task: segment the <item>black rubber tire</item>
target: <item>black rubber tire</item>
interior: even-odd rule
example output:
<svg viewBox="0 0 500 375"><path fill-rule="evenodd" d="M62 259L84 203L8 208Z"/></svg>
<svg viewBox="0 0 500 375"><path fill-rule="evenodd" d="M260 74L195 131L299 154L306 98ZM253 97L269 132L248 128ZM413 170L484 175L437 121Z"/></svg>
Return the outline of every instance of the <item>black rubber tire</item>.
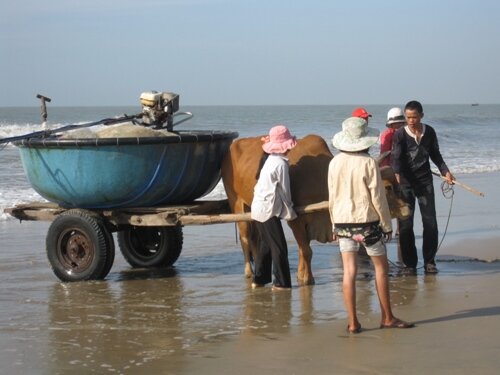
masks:
<svg viewBox="0 0 500 375"><path fill-rule="evenodd" d="M62 281L72 281L95 280L104 278L109 270L112 263L109 237L110 233L106 229L100 220L91 213L77 209L71 209L60 214L52 223L49 228L46 239L46 251L49 262L55 275Z"/></svg>
<svg viewBox="0 0 500 375"><path fill-rule="evenodd" d="M177 260L181 253L183 242L183 236L182 227L164 226L162 227L129 227L119 232L117 237L120 250L126 260L132 267L137 268L168 267L173 265Z"/></svg>
<svg viewBox="0 0 500 375"><path fill-rule="evenodd" d="M107 253L106 265L101 276L103 280L109 273L111 269L114 262L115 254L115 246L113 237L112 232L107 229L104 223L101 224L101 229L104 233L106 238L106 244L108 255Z"/></svg>
<svg viewBox="0 0 500 375"><path fill-rule="evenodd" d="M105 236L108 255L106 261L106 265L100 278L98 279L104 279L109 273L111 269L114 262L115 256L115 246L113 237L112 233L105 224L104 219L95 212L91 211L85 211L85 213L95 219L98 223Z"/></svg>

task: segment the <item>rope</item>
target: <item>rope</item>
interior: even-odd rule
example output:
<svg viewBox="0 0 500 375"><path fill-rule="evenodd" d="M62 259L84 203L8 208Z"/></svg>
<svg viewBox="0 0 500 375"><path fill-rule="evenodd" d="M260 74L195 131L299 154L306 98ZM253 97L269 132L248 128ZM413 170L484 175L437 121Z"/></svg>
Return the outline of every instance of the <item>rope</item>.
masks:
<svg viewBox="0 0 500 375"><path fill-rule="evenodd" d="M449 199L451 200L450 205L448 216L444 232L441 240L438 246L438 250L439 250L443 242L446 235L451 216L452 208L453 204L454 190L453 185L450 185L447 181L443 181L441 184L441 190L443 195L445 199Z"/></svg>

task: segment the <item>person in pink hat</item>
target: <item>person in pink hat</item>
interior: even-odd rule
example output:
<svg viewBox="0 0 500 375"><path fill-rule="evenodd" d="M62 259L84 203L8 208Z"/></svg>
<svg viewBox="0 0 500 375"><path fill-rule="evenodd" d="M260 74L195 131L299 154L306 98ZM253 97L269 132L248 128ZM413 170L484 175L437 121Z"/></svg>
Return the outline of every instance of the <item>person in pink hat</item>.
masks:
<svg viewBox="0 0 500 375"><path fill-rule="evenodd" d="M261 287L268 283L273 282L273 289L291 289L291 280L288 257L288 248L280 219L292 220L298 217L294 210L291 195L289 172L289 164L286 155L297 143L296 139L284 125L277 125L270 129L269 135L263 138L264 143L262 147L265 153L261 163L262 167L258 173L257 182L254 189L254 195L251 207L251 217L255 222L258 234L258 248L254 263L255 267L252 288ZM274 281L271 279L274 274Z"/></svg>

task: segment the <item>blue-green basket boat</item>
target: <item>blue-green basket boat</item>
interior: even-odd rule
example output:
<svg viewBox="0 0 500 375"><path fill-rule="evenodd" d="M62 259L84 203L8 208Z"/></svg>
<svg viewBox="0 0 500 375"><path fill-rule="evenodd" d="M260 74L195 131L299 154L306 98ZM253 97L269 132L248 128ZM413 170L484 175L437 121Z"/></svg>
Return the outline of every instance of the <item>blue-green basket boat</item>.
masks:
<svg viewBox="0 0 500 375"><path fill-rule="evenodd" d="M209 193L217 184L220 179L221 163L233 139L239 135L235 132L215 131L178 131L175 136L161 137L119 138L64 139L56 137L23 139L13 143L19 148L25 173L33 189L46 199L68 208L76 207L92 209L140 207L188 203Z"/></svg>

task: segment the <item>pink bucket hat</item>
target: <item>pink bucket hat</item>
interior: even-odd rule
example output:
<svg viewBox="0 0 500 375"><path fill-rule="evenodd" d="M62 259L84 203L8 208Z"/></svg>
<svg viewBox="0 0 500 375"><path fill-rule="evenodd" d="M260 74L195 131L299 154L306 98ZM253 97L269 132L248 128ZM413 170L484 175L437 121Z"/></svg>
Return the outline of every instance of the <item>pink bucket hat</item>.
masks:
<svg viewBox="0 0 500 375"><path fill-rule="evenodd" d="M296 137L291 135L287 127L283 125L277 125L270 129L268 136L261 138L265 143L261 146L265 152L270 154L274 153L278 153L282 154L291 149L297 144Z"/></svg>

